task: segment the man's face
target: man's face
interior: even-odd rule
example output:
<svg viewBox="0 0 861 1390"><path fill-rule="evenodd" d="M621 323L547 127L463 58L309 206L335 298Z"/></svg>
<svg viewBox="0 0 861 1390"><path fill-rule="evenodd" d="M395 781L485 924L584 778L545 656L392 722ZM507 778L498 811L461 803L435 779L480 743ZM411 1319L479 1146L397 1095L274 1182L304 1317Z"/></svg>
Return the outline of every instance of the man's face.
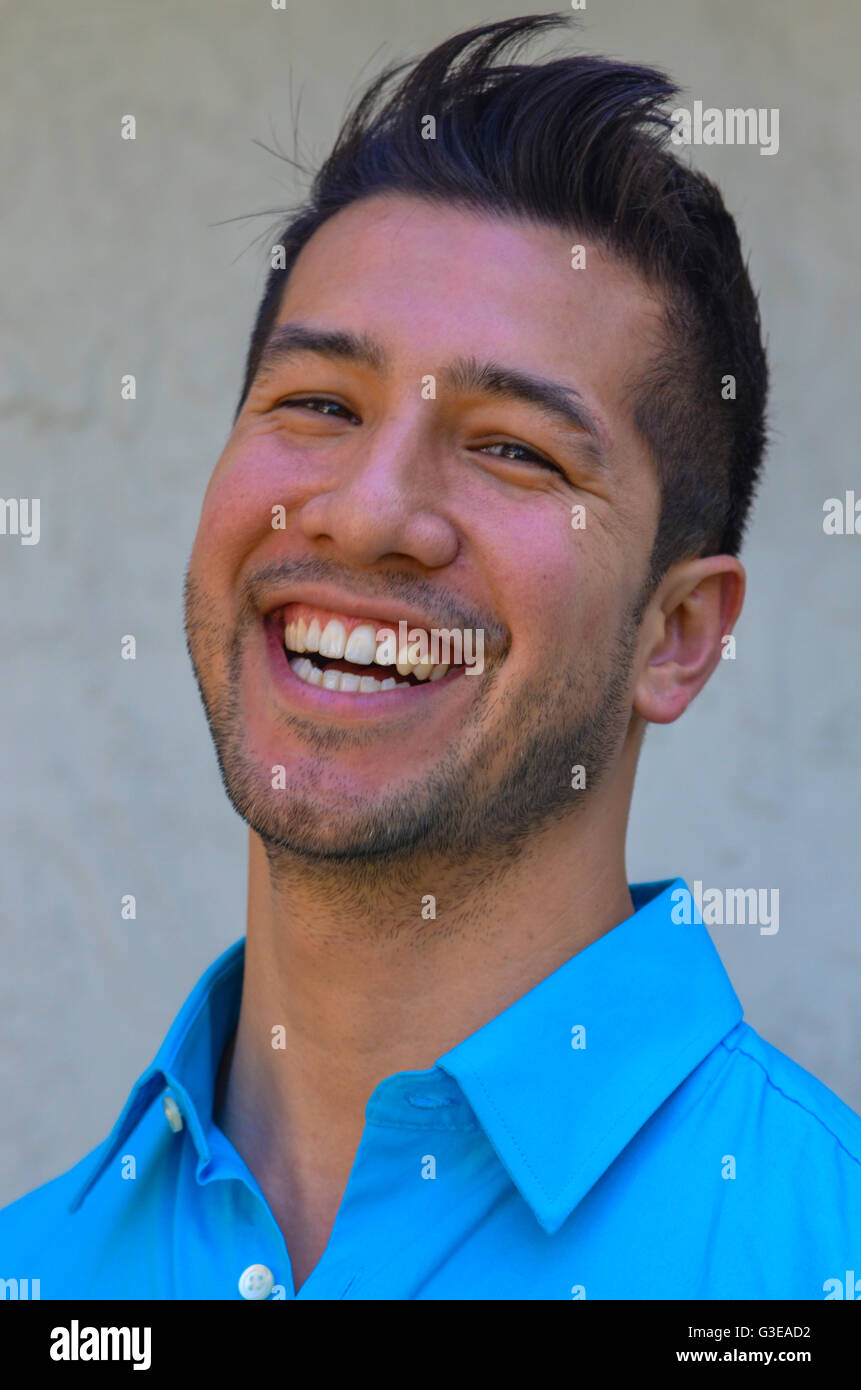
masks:
<svg viewBox="0 0 861 1390"><path fill-rule="evenodd" d="M189 645L228 792L236 808L269 845L324 859L426 851L454 856L514 846L541 823L576 810L613 771L630 724L637 629L629 616L645 577L660 506L657 476L634 429L624 384L655 354L660 306L634 274L587 242L586 268L571 268L571 242L581 239L511 219L494 219L404 196L375 197L351 206L324 224L303 250L287 282L276 325L350 336L326 351L292 350L259 371L208 486L189 567L186 616ZM407 674L371 663L376 641L404 619L409 630L482 630L485 669ZM296 652L315 623L333 639L366 629L342 659ZM556 383L582 420L565 419L512 375ZM340 689L331 668L359 677L359 689ZM585 766L586 790L571 789L573 765Z"/></svg>

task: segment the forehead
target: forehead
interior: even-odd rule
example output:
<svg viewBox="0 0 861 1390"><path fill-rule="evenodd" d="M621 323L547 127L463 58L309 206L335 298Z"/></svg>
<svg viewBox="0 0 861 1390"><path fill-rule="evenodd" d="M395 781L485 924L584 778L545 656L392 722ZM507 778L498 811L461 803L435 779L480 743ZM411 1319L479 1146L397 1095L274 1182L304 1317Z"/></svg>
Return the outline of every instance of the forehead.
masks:
<svg viewBox="0 0 861 1390"><path fill-rule="evenodd" d="M645 367L659 344L663 302L631 268L586 237L508 216L494 216L403 195L377 195L351 205L325 222L304 247L290 275L275 324L305 318L319 325L362 332L378 341L395 364L431 372L452 354L502 358L517 367L571 376L577 386L593 392L611 406L629 374ZM585 266L572 268L572 247L584 247Z"/></svg>

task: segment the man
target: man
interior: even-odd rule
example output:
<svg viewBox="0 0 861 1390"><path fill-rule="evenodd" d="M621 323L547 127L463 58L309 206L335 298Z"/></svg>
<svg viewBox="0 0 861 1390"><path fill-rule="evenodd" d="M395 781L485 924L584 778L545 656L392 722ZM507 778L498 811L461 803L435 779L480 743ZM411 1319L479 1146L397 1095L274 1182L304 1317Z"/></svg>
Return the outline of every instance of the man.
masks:
<svg viewBox="0 0 861 1390"><path fill-rule="evenodd" d="M762 461L767 373L756 306L734 225L713 185L674 159L665 105L676 89L658 72L585 56L503 65L500 55L556 17L508 20L451 38L414 66L379 78L351 114L304 207L281 233L251 342L239 410L205 498L185 586L188 643L228 796L251 830L247 935L216 962L196 987L105 1143L68 1173L12 1205L0 1218L2 1264L41 1279L41 1297L423 1299L825 1298L861 1259L861 1121L828 1090L752 1032L682 880L628 886L623 844L644 727L677 720L713 673L743 603L745 575L737 556Z"/></svg>

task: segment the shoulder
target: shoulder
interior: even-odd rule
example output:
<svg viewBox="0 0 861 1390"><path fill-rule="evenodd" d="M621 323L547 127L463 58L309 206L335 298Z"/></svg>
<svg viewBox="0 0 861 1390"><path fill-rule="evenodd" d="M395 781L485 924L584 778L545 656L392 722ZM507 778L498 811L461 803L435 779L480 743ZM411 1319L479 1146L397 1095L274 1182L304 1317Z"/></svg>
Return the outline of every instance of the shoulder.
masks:
<svg viewBox="0 0 861 1390"><path fill-rule="evenodd" d="M51 1244L59 1227L68 1221L73 1201L93 1164L100 1147L99 1145L67 1171L24 1194L0 1210L0 1254L4 1267L0 1272L0 1278L23 1277L27 1273L28 1264ZM27 1267L17 1272L16 1260Z"/></svg>
<svg viewBox="0 0 861 1390"><path fill-rule="evenodd" d="M128 1291L150 1287L136 1278L140 1270L146 1275L152 1260L153 1233L166 1223L176 1205L178 1166L182 1150L168 1142L173 1136L154 1106L136 1119L133 1132L118 1143L112 1133L67 1171L18 1198L0 1212L0 1278L40 1280L40 1298L139 1296Z"/></svg>
<svg viewBox="0 0 861 1390"><path fill-rule="evenodd" d="M861 1118L827 1086L781 1051L769 1043L743 1021L725 1037L721 1046L730 1063L734 1086L741 1090L743 1099L758 1095L760 1108L757 1115L750 1115L751 1123L758 1119L763 1126L774 1125L785 1142L792 1137L816 1147L817 1152L828 1150L842 1155L848 1170L861 1182Z"/></svg>
<svg viewBox="0 0 861 1390"><path fill-rule="evenodd" d="M671 1097L647 1129L647 1174L652 1191L661 1193L661 1211L672 1210L679 1219L679 1239L665 1239L671 1268L666 1287L679 1288L673 1281L677 1268L698 1269L694 1285L700 1292L672 1295L717 1298L824 1298L857 1267L861 1209L861 1119L835 1093L743 1022L736 1024Z"/></svg>

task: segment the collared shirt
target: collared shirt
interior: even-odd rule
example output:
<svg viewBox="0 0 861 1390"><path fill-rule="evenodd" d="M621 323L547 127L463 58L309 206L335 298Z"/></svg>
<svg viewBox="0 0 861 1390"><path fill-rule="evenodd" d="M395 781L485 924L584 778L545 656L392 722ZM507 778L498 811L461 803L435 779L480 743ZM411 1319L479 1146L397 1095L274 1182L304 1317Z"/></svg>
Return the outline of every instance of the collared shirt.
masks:
<svg viewBox="0 0 861 1390"><path fill-rule="evenodd" d="M674 907L686 885L679 880L630 886L636 913L583 950L426 1070L393 1074L380 1082L367 1103L364 1130L328 1245L297 1295L285 1241L256 1179L211 1116L218 1063L238 1021L245 940L223 953L197 984L103 1144L66 1173L0 1212L0 1279L39 1279L40 1298L145 1299L757 1299L861 1297L861 1174L861 1119L824 1086L759 1037L742 1019L742 1009L704 925L679 925Z"/></svg>

